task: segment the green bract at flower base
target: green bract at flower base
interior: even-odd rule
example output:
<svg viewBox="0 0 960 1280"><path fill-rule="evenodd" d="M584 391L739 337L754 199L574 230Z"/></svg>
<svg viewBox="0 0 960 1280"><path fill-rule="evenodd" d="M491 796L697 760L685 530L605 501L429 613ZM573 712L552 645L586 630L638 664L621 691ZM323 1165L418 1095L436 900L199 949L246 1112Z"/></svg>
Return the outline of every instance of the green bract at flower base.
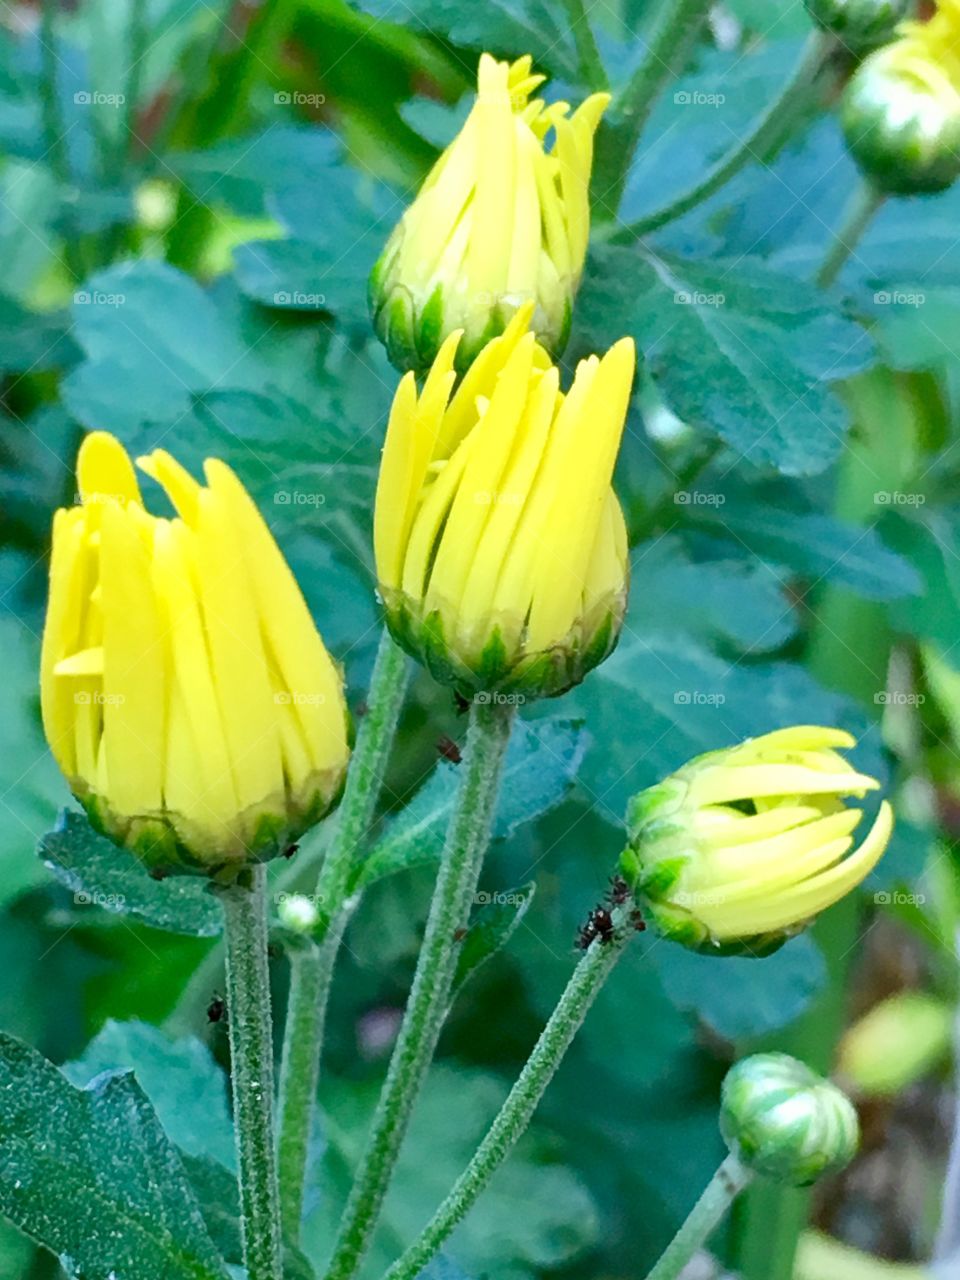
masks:
<svg viewBox="0 0 960 1280"><path fill-rule="evenodd" d="M885 801L871 830L855 853L852 833L863 812L845 803L844 797L863 795L880 784L855 770L836 750L855 746L855 740L843 731L816 726L795 726L697 757L659 784L640 793L630 803L626 818L629 842L621 860L624 877L661 933L693 949L715 954L768 955L861 882L881 857L892 831L892 811Z"/></svg>
<svg viewBox="0 0 960 1280"><path fill-rule="evenodd" d="M812 19L819 27L836 35L845 47L856 52L877 46L890 38L899 22L906 17L910 0L806 0L806 7Z"/></svg>
<svg viewBox="0 0 960 1280"><path fill-rule="evenodd" d="M809 1186L826 1174L843 1168L855 1157L859 1142L859 1124L855 1108L843 1092L798 1060L781 1053L761 1053L739 1061L726 1076L722 1088L720 1128L727 1145L743 1166L765 1177L790 1186Z"/></svg>

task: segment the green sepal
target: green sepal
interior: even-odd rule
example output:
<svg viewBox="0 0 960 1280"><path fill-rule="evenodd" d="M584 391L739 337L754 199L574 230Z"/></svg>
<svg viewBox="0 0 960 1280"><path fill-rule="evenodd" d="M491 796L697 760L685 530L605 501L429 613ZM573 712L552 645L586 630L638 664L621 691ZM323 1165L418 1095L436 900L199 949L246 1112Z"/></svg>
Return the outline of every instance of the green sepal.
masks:
<svg viewBox="0 0 960 1280"><path fill-rule="evenodd" d="M806 0L806 7L816 26L837 36L845 47L854 52L862 52L885 42L891 37L898 23L906 17L910 6L908 0Z"/></svg>

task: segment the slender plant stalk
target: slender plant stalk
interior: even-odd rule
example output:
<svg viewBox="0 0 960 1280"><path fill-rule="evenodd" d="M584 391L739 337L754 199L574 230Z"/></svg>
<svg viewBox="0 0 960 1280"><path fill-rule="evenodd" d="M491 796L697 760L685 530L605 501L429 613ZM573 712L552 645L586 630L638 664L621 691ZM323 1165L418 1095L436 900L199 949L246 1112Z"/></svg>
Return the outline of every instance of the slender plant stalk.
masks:
<svg viewBox="0 0 960 1280"><path fill-rule="evenodd" d="M61 189L61 222L64 241L64 263L73 281L80 280L84 274L83 260L75 235L75 220L68 199L72 183L64 122L58 90L58 64L57 41L54 22L59 8L58 0L40 0L40 38L42 69L40 88L45 150L50 159L50 163Z"/></svg>
<svg viewBox="0 0 960 1280"><path fill-rule="evenodd" d="M366 1251L382 1205L416 1099L432 1059L448 1007L457 954L457 940L468 919L488 841L504 757L512 725L514 706L497 701L473 702L459 792L451 820L411 992L356 1179L350 1193L328 1271L328 1280L346 1280L354 1275Z"/></svg>
<svg viewBox="0 0 960 1280"><path fill-rule="evenodd" d="M389 1269L384 1280L414 1280L468 1212L528 1126L543 1095L600 990L633 934L628 923L616 938L607 943L596 940L580 961L520 1075L476 1153L421 1235Z"/></svg>
<svg viewBox="0 0 960 1280"><path fill-rule="evenodd" d="M868 182L863 182L851 198L838 230L816 276L816 284L825 288L833 284L844 266L856 248L862 236L885 199L884 194Z"/></svg>
<svg viewBox="0 0 960 1280"><path fill-rule="evenodd" d="M675 1280L693 1256L705 1243L726 1214L735 1199L752 1180L752 1173L741 1165L737 1157L730 1153L723 1162L682 1226L648 1275L646 1280Z"/></svg>
<svg viewBox="0 0 960 1280"><path fill-rule="evenodd" d="M291 952L291 984L281 1069L279 1157L280 1195L285 1238L296 1244L300 1235L309 1147L313 1128L327 1007L336 959L348 915L345 906L351 875L373 819L406 690L411 665L385 629L382 634L369 689L366 712L361 721L333 836L318 878L315 899L322 918L315 937Z"/></svg>
<svg viewBox="0 0 960 1280"><path fill-rule="evenodd" d="M410 667L407 657L384 628L375 661L365 712L360 724L343 797L338 812L335 833L318 877L315 899L323 921L316 937L320 940L341 912L349 887L351 874L373 818L406 690Z"/></svg>
<svg viewBox="0 0 960 1280"><path fill-rule="evenodd" d="M595 91L602 91L609 88L609 82L595 38L591 29L583 0L563 0L578 55L580 74L588 86Z"/></svg>
<svg viewBox="0 0 960 1280"><path fill-rule="evenodd" d="M290 984L280 1071L278 1161L281 1221L284 1239L294 1245L299 1244L303 1206L305 1174L311 1137L311 1125L319 1077L319 1054L315 1052L315 1026L321 1001L322 973L320 948L307 937L288 945L287 951L290 967Z"/></svg>
<svg viewBox="0 0 960 1280"><path fill-rule="evenodd" d="M273 1117L273 1057L267 943L267 919L264 866L245 870L234 884L218 889L225 920L228 1020L231 1050L231 1070L239 1175L244 1260L249 1280L282 1280L282 1252Z"/></svg>
<svg viewBox="0 0 960 1280"><path fill-rule="evenodd" d="M780 93L764 110L753 124L746 136L728 151L692 186L659 209L620 230L611 238L616 241L631 239L653 232L687 213L714 195L750 162L765 163L781 142L793 120L808 100L813 85L835 45L833 38L825 33L817 31L810 36L794 71Z"/></svg>
<svg viewBox="0 0 960 1280"><path fill-rule="evenodd" d="M612 214L619 204L631 160L646 121L660 92L680 71L705 22L712 0L664 0L645 57L616 105L620 124L618 143L618 157L611 174L608 189L603 193L599 213L605 209Z"/></svg>

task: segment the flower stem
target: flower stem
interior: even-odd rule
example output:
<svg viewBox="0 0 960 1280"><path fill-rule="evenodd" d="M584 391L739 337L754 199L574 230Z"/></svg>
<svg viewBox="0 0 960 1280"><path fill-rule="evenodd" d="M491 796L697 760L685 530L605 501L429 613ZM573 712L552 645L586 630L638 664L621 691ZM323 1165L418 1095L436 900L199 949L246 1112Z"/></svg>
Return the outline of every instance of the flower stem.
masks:
<svg viewBox="0 0 960 1280"><path fill-rule="evenodd" d="M608 943L595 941L577 966L522 1072L474 1156L421 1235L389 1269L384 1280L411 1280L419 1274L470 1209L529 1124L538 1104L606 979L633 933L629 927Z"/></svg>
<svg viewBox="0 0 960 1280"><path fill-rule="evenodd" d="M632 239L654 231L682 216L710 198L750 162L764 163L779 144L790 122L807 100L812 86L835 45L833 37L818 31L809 36L798 64L779 95L764 109L744 139L738 142L709 169L699 181L664 206L616 233L612 240Z"/></svg>
<svg viewBox="0 0 960 1280"><path fill-rule="evenodd" d="M868 182L864 182L853 194L838 230L816 276L816 283L825 289L834 283L840 272L857 246L862 236L885 199L884 194Z"/></svg>
<svg viewBox="0 0 960 1280"><path fill-rule="evenodd" d="M351 874L373 818L405 694L410 669L407 658L385 628L381 637L368 694L366 711L360 723L343 797L337 815L337 826L317 880L316 898L322 919L317 935L318 942L332 926L342 909L348 892Z"/></svg>
<svg viewBox="0 0 960 1280"><path fill-rule="evenodd" d="M646 55L621 96L617 106L620 123L618 144L619 158L610 177L610 186L603 196L601 207L614 212L620 201L630 163L646 121L660 92L681 69L701 30L713 0L666 0L660 7L659 17L649 42Z"/></svg>
<svg viewBox="0 0 960 1280"><path fill-rule="evenodd" d="M704 1244L725 1215L738 1195L752 1180L752 1173L743 1167L734 1155L730 1154L723 1162L683 1224L648 1276L646 1280L675 1280L700 1247Z"/></svg>
<svg viewBox="0 0 960 1280"><path fill-rule="evenodd" d="M580 76L593 91L603 91L609 88L609 81L585 9L584 0L564 0L568 19L578 54Z"/></svg>
<svg viewBox="0 0 960 1280"><path fill-rule="evenodd" d="M234 884L218 889L225 920L228 1024L230 1037L232 1086L238 1160L244 1258L249 1280L282 1280L281 1242L273 1118L273 1060L267 944L267 921L264 866L257 866L243 871Z"/></svg>
<svg viewBox="0 0 960 1280"><path fill-rule="evenodd" d="M279 1151L280 1198L285 1238L294 1243L299 1241L310 1139L312 1134L326 1016L335 963L348 914L344 907L351 874L373 818L405 694L409 672L407 657L383 630L368 694L366 715L362 718L334 833L317 881L316 900L323 915L315 937L290 950L291 984L281 1066Z"/></svg>
<svg viewBox="0 0 960 1280"><path fill-rule="evenodd" d="M417 1096L431 1062L447 1012L460 932L466 925L489 838L501 772L514 714L513 704L475 701L472 707L460 787L448 832L417 966L405 1013L355 1182L350 1193L328 1272L328 1280L346 1280L354 1275L364 1255L377 1220Z"/></svg>

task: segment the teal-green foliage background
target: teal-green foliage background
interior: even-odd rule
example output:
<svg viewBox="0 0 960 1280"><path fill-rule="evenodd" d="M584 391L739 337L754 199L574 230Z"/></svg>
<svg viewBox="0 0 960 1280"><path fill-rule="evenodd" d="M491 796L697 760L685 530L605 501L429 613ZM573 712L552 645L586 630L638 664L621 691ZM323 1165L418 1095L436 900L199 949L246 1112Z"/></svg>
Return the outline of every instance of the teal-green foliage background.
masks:
<svg viewBox="0 0 960 1280"><path fill-rule="evenodd" d="M216 943L154 927L158 904L122 914L77 900L78 884L109 892L114 870L69 872L91 854L67 846L57 880L34 852L68 798L39 731L36 669L51 511L73 500L72 462L82 432L107 427L136 450L165 446L194 468L210 453L228 458L260 502L347 677L353 708L363 699L379 629L370 551L371 503L386 415L397 379L368 328L365 277L410 194L463 118L478 51L533 55L554 96L585 95L564 5L555 0L266 0L258 10L217 0L85 0L56 14L46 67L36 8L9 6L0 24L0 620L4 669L0 695L0 1028L40 1050L80 1085L108 1068L133 1067L173 1141L189 1154L197 1195L216 1201L232 1154L224 1089L225 1031L206 1022L205 1005L222 984L214 955L175 1016L192 972ZM492 893L535 881L537 892L518 930L459 996L409 1142L369 1275L411 1238L469 1155L572 970L576 929L603 892L624 839L620 821L628 796L696 752L793 721L837 723L862 736L856 760L894 785L925 767L885 699L891 651L913 663L918 643L954 646L960 609L957 408L960 192L886 205L831 291L810 283L856 178L832 112L830 77L778 156L744 171L707 205L641 243L609 244L603 236L667 202L731 144L782 85L810 28L802 4L730 0L725 43L709 32L648 120L617 211L605 199L612 128L598 166L594 236L567 361L631 332L644 358L616 479L634 542L632 604L618 652L565 700L533 708L515 751L516 774L482 883ZM451 1244L442 1276L636 1276L652 1263L722 1155L716 1128L718 1084L734 1052L784 1039L828 982L818 942L804 936L768 960L702 960L645 934L637 940L598 1003L520 1148ZM428 861L377 881L350 930L335 992L305 1253L322 1262L413 966L433 874ZM438 762L437 741L465 730L450 696L417 677L386 787L386 840L400 868L430 852L403 841L403 807L414 794L435 841L456 766ZM654 5L622 1L589 10L615 93L639 62ZM934 836L906 822L864 897L870 927L875 891L913 885ZM59 1270L7 1227L0 1234L0 1274L38 1280ZM70 1095L51 1140L67 1143L87 1104ZM132 1141L112 1112L98 1122L103 1144ZM82 1180L60 1185L59 1203L85 1213ZM922 923L934 952L949 930L932 907ZM136 112L74 96L136 94ZM16 1203L0 1147L0 1207ZM274 958L275 995L282 1011L287 969ZM62 130L49 131L51 67ZM722 97L716 106L683 102L685 92Z"/></svg>

